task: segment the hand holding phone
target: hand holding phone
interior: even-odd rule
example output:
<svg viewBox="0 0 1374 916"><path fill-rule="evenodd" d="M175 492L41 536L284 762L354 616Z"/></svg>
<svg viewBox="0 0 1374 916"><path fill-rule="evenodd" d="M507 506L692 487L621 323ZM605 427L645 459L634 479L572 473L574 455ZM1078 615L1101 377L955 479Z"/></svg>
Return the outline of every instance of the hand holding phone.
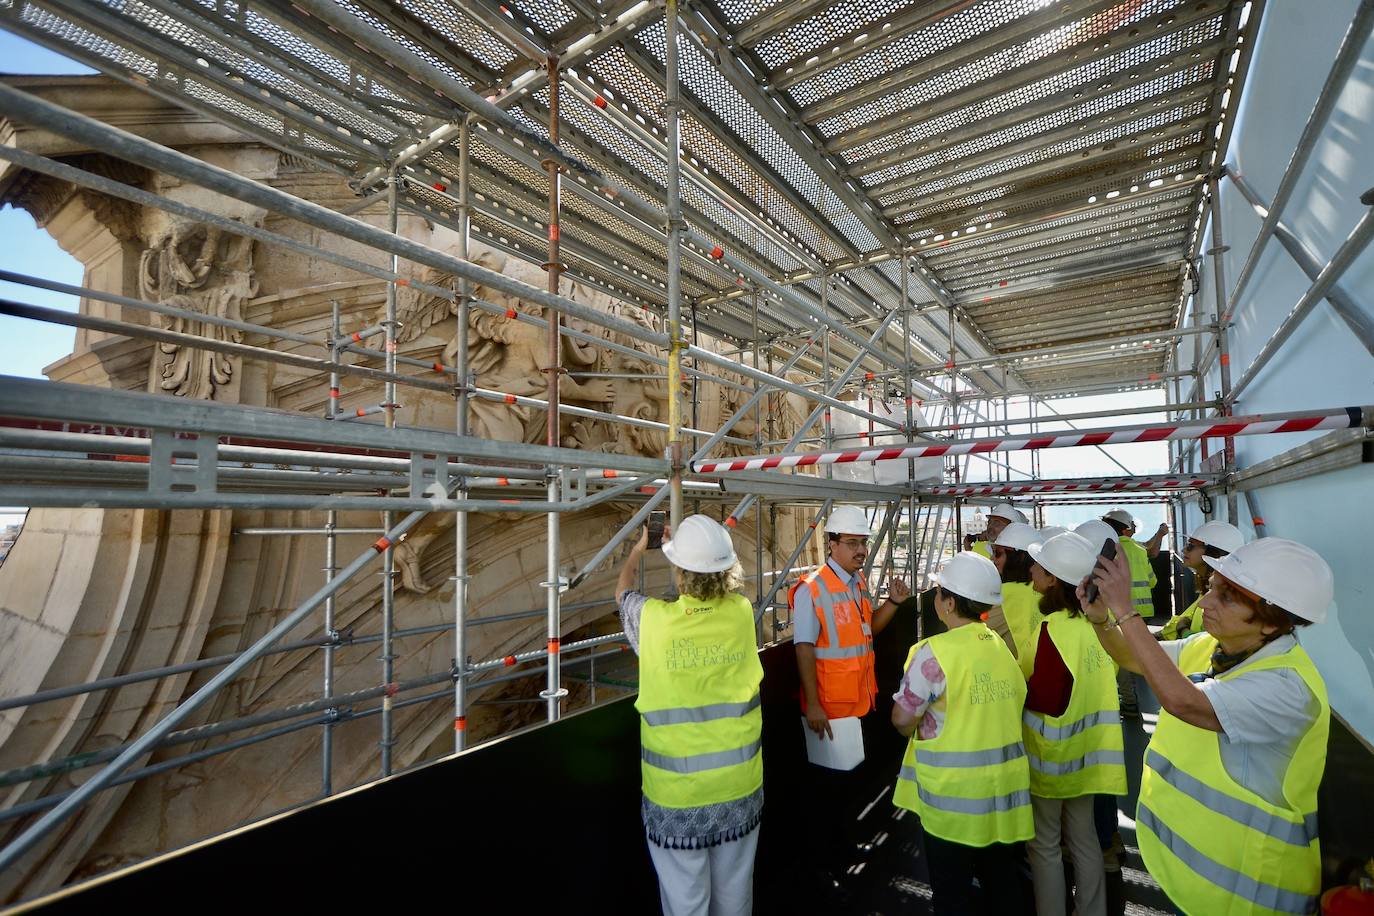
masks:
<svg viewBox="0 0 1374 916"><path fill-rule="evenodd" d="M1090 573L1085 589L1085 604L1091 604L1097 601L1099 594L1099 587L1092 575L1097 571L1095 566L1093 573ZM1104 543L1099 556L1109 562L1115 559L1117 552L1117 542L1109 538Z"/></svg>
<svg viewBox="0 0 1374 916"><path fill-rule="evenodd" d="M667 512L655 511L650 513L649 519L646 526L648 534L647 549L660 549L662 546L666 522Z"/></svg>

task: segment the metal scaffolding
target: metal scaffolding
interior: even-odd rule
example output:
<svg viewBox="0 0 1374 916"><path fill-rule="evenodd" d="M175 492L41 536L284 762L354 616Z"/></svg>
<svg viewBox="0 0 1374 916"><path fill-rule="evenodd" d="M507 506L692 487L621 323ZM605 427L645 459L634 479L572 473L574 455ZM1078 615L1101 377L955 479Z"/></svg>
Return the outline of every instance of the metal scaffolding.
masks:
<svg viewBox="0 0 1374 916"><path fill-rule="evenodd" d="M383 321L346 336L337 301L323 338L3 271L2 280L250 334L254 344L2 299L0 313L295 368L329 384L324 416L0 377L0 505L305 511L301 527L239 526L236 537L323 537L323 585L243 652L5 699L2 711L198 670L219 672L136 741L0 773L1 786L99 766L79 787L0 811L13 828L0 856L3 871L102 789L309 728L321 728L321 795L334 792L334 730L345 721L378 716L381 777L394 773L395 710L419 703L452 703L455 752L467 751L473 694L514 678L544 676L539 698L550 723L566 710L565 669L623 653L623 632L564 643L565 612L611 605L577 589L666 500L672 524L702 505L734 527L753 518L755 612L762 644L787 636L784 592L832 504L866 505L877 533L866 572L876 584L898 575L918 590L962 540L965 508L1010 498L1042 519L1045 506L1114 501L1178 506L1203 494L1231 501L1273 481L1344 466L1369 444L1374 408L1361 405L1236 417L1248 386L1322 300L1374 351L1374 330L1338 280L1374 235L1369 212L1330 261L1321 263L1282 221L1282 210L1370 30L1374 4L1362 3L1287 172L1269 207L1227 164L1227 147L1264 6L1262 0L1106 0L1054 5L939 0L911 7L670 0L431 3L420 0L268 0L255 4L20 0L0 6L0 25L349 183L358 200L341 211L310 202L0 82L0 117L266 211L373 254L355 258L16 147L0 146L0 158L19 168L314 258L386 285ZM546 525L542 607L474 618L469 607L469 514L543 515ZM430 512L454 515L452 620L435 628L395 625L395 545ZM562 403L560 352L569 338L637 361L667 388L666 415L657 420ZM191 714L260 657L293 650L319 650L320 696L279 710L178 730ZM1268 344L1233 380L1227 333L1268 239L1277 238L1313 282ZM542 399L482 386L466 357L472 309L539 327L547 341ZM1165 441L1171 471L1126 476L1039 480L1039 449ZM454 303L455 365L414 358L398 341L399 286ZM615 501L639 507L580 571L560 568L562 517ZM653 458L563 447L561 416L659 431L667 450ZM1264 226L1232 288L1222 272L1221 196L1231 188L1264 214ZM512 444L471 435L468 409L475 400L544 412L543 444ZM343 589L377 560L381 571L380 634L363 637L338 628ZM544 617L544 646L494 659L471 658L472 627ZM452 667L399 681L393 663L409 637L452 631ZM1234 436L1333 430L1255 469L1235 465ZM376 642L382 666L376 686L340 695L334 677L337 650ZM405 389L454 397L452 428L407 428L396 421ZM1054 397L1124 392L1161 396L1160 404L1059 414ZM545 269L542 290L472 261L472 241ZM697 428L700 393L714 385L748 395L718 429ZM457 251L434 250L401 234L402 217L415 215L456 231ZM1210 221L1217 316L1202 317L1194 268ZM566 296L570 280L653 316L639 324ZM907 467L901 484L862 483L831 470L881 460ZM251 730L224 744L131 769L154 749ZM799 544L777 543L777 510L798 508L811 521ZM793 433L774 429L775 399L800 399L805 417ZM381 386L381 402L344 410L344 382ZM1159 413L1162 422L1077 429L1072 422ZM479 287L544 308L543 319L482 299ZM339 511L379 511L377 529L341 528ZM913 481L916 458L946 460L939 483ZM1196 444L1219 438L1226 460L1203 468ZM864 424L857 443L834 434L839 411ZM339 555L344 535L376 538L356 556ZM413 280L405 265L433 269L452 281ZM385 229L352 215L384 207ZM1220 391L1204 391L1212 364L1220 365ZM282 641L309 620L314 636ZM730 435L748 417L754 434Z"/></svg>

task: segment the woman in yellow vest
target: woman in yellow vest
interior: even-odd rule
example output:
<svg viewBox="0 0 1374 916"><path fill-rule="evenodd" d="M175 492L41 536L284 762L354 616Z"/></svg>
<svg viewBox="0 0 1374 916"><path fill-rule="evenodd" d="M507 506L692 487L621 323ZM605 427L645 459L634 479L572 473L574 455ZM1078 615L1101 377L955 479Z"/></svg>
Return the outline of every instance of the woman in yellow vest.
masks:
<svg viewBox="0 0 1374 916"><path fill-rule="evenodd" d="M1061 838L1071 853L1076 887L1074 906L1078 916L1106 916L1105 867L1093 816L1095 794L1122 795L1126 790L1123 745L1116 685L1116 668L1097 641L1082 611L1076 588L1092 572L1100 546L1075 533L1065 533L1030 547L1032 585L1041 596L1039 608L1042 615L1023 719L1023 729L1030 770L1035 837L1028 845L1038 916L1063 916L1067 893L1062 864Z"/></svg>
<svg viewBox="0 0 1374 916"><path fill-rule="evenodd" d="M1105 514L1101 520L1116 532L1120 549L1126 554L1133 575L1133 606L1146 618L1154 617L1153 590L1157 583L1157 578L1150 561L1157 554L1164 535L1168 527L1162 524L1149 541L1143 544L1133 539L1138 526L1135 519L1123 509L1114 509Z"/></svg>
<svg viewBox="0 0 1374 916"><path fill-rule="evenodd" d="M1026 515L1009 503L1004 503L993 507L989 512L985 531L972 545L971 550L988 559L992 558L992 546L1003 529L1009 524L1014 523L1026 524L1030 521Z"/></svg>
<svg viewBox="0 0 1374 916"><path fill-rule="evenodd" d="M1123 666L1144 674L1164 708L1145 755L1137 817L1137 840L1146 866L1176 907L1186 914L1314 914L1320 885L1320 858L1317 831L1317 790L1324 770L1330 711L1324 681L1294 635L1296 628L1324 620L1334 593L1330 568L1315 552L1299 543L1279 538L1265 538L1240 546L1223 559L1204 558L1213 571L1209 590L1200 600L1205 631L1183 640L1157 642L1131 606L1129 567L1122 558L1096 568L1102 599L1087 609L1103 645Z"/></svg>
<svg viewBox="0 0 1374 916"><path fill-rule="evenodd" d="M741 572L728 531L705 515L684 518L662 551L674 568L679 597L673 601L649 598L631 588L647 543L647 529L629 554L618 579L617 599L627 639L640 658L640 689L636 707L641 716L642 815L650 854L658 874L662 907L666 916L720 916L752 912L753 867L763 806L760 694L763 671L758 657L751 602L738 592Z"/></svg>
<svg viewBox="0 0 1374 916"><path fill-rule="evenodd" d="M1204 558L1221 559L1244 544L1244 534L1235 526L1223 521L1209 521L1198 527L1187 540L1182 558L1184 565L1194 573L1199 596L1204 595L1208 589L1213 571ZM1192 634L1203 632L1200 598L1165 624L1158 634L1160 640L1183 639Z"/></svg>
<svg viewBox="0 0 1374 916"><path fill-rule="evenodd" d="M974 552L960 552L936 575L935 611L948 630L919 642L909 651L900 688L894 696L893 724L909 740L893 797L894 804L919 814L937 916L977 912L973 883L976 875L991 912L1015 913L1024 897L1016 879L1020 872L1017 844L1032 837L1030 778L1019 724L1026 688L1019 669L1003 641L980 620L1001 598L1001 583L994 564Z"/></svg>
<svg viewBox="0 0 1374 916"><path fill-rule="evenodd" d="M988 625L1002 636L1017 659L1025 677L1029 678L1035 652L1035 644L1040 622L1039 603L1040 597L1031 584L1030 568L1033 562L1027 550L1031 545L1043 542L1041 533L1028 524L1010 523L1000 532L993 545L993 560L1001 579L1001 607L993 608L989 615Z"/></svg>

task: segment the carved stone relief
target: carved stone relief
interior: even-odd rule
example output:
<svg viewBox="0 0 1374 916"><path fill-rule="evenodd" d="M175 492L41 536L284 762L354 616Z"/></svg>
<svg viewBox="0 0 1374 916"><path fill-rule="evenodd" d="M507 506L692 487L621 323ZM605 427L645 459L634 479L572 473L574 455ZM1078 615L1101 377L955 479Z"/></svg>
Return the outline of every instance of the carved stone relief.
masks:
<svg viewBox="0 0 1374 916"><path fill-rule="evenodd" d="M221 318L241 320L243 303L257 294L258 285L253 272L253 241L205 224L174 222L162 236L152 241L140 258L139 277L142 296L149 301ZM181 396L200 399L214 399L217 389L230 383L237 359L226 354L170 343L160 343L162 356L156 367L158 389ZM159 324L165 329L220 340L242 342L243 331L181 317L159 316Z"/></svg>

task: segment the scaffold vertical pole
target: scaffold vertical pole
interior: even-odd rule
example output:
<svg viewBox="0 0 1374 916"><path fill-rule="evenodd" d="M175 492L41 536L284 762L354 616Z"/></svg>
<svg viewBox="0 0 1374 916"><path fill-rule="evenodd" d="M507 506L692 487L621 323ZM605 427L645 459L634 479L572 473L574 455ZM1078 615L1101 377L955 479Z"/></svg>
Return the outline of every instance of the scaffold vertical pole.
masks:
<svg viewBox="0 0 1374 916"><path fill-rule="evenodd" d="M755 503L755 548L756 600L759 607L763 607L764 591L764 571L763 566L764 544L764 499L760 498ZM761 368L759 320L759 292L756 284L751 288L751 313L752 359L753 367L757 370ZM763 441L763 398L759 398L755 408L755 429L754 440L755 448L761 450ZM762 617L757 619L757 633L759 646L763 645L763 632Z"/></svg>
<svg viewBox="0 0 1374 916"><path fill-rule="evenodd" d="M831 335L828 328L824 331L823 344L823 390L832 395L831 388ZM828 323L831 279L828 271L822 275L821 300L821 310L824 321ZM823 411L823 431L824 441L827 449L832 448L834 443L831 408L827 404ZM827 467L825 471L827 479L833 477L833 469Z"/></svg>
<svg viewBox="0 0 1374 916"><path fill-rule="evenodd" d="M900 304L902 316L903 360L904 366L902 371L905 412L905 424L904 435L910 441L914 436L915 430L912 379L913 363L911 349L909 274L910 266L907 256L903 254L900 259ZM914 550L914 531L916 522L917 502L914 492L915 480L915 459L908 461L908 486L911 492L907 499L907 561L906 572L908 579L908 586L914 593L916 589L915 567L912 558ZM893 564L895 570L895 550L892 550Z"/></svg>
<svg viewBox="0 0 1374 916"><path fill-rule="evenodd" d="M683 515L682 482L684 459L681 427L683 411L681 356L683 345L681 318L681 251L683 223L680 187L680 159L679 16L678 0L667 0L665 8L665 88L664 115L666 131L667 183L666 191L667 231L666 249L667 319L669 343L668 364L668 425L667 456L670 466L669 524L675 530Z"/></svg>
<svg viewBox="0 0 1374 916"><path fill-rule="evenodd" d="M1004 363L1001 372L1001 386L1003 391L1002 404L1002 416L1003 422L1002 431L1004 435L1010 435L1010 427L1007 421L1009 421L1008 372ZM1009 483L1012 479L1012 467L1010 455L1004 467L1005 479Z"/></svg>
<svg viewBox="0 0 1374 916"><path fill-rule="evenodd" d="M960 404L958 394L956 321L954 305L951 301L947 310L948 337L949 397L952 421L957 426L960 422ZM955 552L962 547L962 520L961 501L956 498L952 505L953 522L955 531ZM962 482L967 475L960 470L958 458L953 461L955 483ZM943 556L943 538L940 552ZM967 460L963 465L966 472Z"/></svg>
<svg viewBox="0 0 1374 916"><path fill-rule="evenodd" d="M1215 290L1215 325L1222 399L1221 416L1230 416L1234 412L1231 397L1231 372L1228 333L1230 316L1227 310L1228 299L1225 281L1224 256L1228 248L1224 243L1220 193L1220 174L1214 174L1210 179L1210 206L1212 226L1212 249ZM1228 436L1223 443L1223 470L1228 475L1235 471L1235 439ZM1236 492L1228 480L1225 486L1228 522L1235 524L1238 510Z"/></svg>
<svg viewBox="0 0 1374 916"><path fill-rule="evenodd" d="M779 574L778 569L778 541L777 520L778 514L776 502L771 502L768 508L769 568L774 571L775 582ZM776 436L775 419L776 412L770 393L763 396L762 402L768 404L768 409L764 415L766 419L766 428L765 433L769 442L774 441ZM776 641L779 633L779 620L776 605L768 607L771 620L771 641ZM767 370L770 375L775 374L775 363L773 349L771 342L767 352ZM816 340L813 334L811 341Z"/></svg>
<svg viewBox="0 0 1374 916"><path fill-rule="evenodd" d="M467 715L467 679L466 618L468 587L468 516L465 511L455 512L454 638L454 750L459 753L466 749ZM455 429L459 436L468 436L468 395L470 386L468 352L470 281L459 278L457 289L456 356L456 406ZM471 120L465 118L460 129L459 154L458 255L465 260L470 258L470 172ZM457 495L459 499L467 499L467 488L465 479L459 485Z"/></svg>
<svg viewBox="0 0 1374 916"><path fill-rule="evenodd" d="M327 698L333 696L335 653L334 641L338 638L335 628L335 597L331 592L324 604L324 636L329 642L324 646L323 661L322 695ZM326 514L324 582L328 587L336 573L337 547L337 513L330 509ZM333 728L327 721L322 728L321 786L323 796L332 795ZM328 339L328 347L331 363L338 363L342 356L341 342L342 334L339 300L335 299L331 301L331 321ZM337 371L331 371L326 416L331 420L337 420L340 396L340 378Z"/></svg>
<svg viewBox="0 0 1374 916"><path fill-rule="evenodd" d="M1243 494L1256 538L1268 537L1267 526L1259 507L1258 499L1253 489L1246 489Z"/></svg>
<svg viewBox="0 0 1374 916"><path fill-rule="evenodd" d="M702 381L699 375L694 374L691 383L691 424L693 429L700 429L700 398L702 386ZM697 320L698 304L694 296L690 302L691 344L694 348L699 346L699 332ZM699 513L701 505L700 499L694 499L694 514ZM692 357L692 368L694 373L699 367L699 362L696 357ZM771 365L771 354L770 357L770 374L772 374Z"/></svg>
<svg viewBox="0 0 1374 916"><path fill-rule="evenodd" d="M389 540L383 554L381 595L382 599L382 644L383 682L388 688L383 698L381 718L381 772L383 777L391 775L394 740L394 659L393 642L394 620L394 547ZM397 283L392 279L387 281L385 329L385 370L394 377L396 370L397 330ZM389 171L387 182L388 226L393 237L398 234L398 198L396 173L394 165ZM384 383L384 425L389 431L396 428L396 384L389 380ZM399 257L394 253L389 256L389 268L394 278L399 269ZM393 512L384 512L383 528L390 530L395 522Z"/></svg>
<svg viewBox="0 0 1374 916"><path fill-rule="evenodd" d="M547 514L546 573L547 613L547 686L542 695L547 705L547 720L552 723L561 717L561 698L566 692L561 686L561 621L559 560L560 514L552 508ZM561 343L560 338L561 314L551 309L545 309L548 329L545 373L547 377L546 444L554 448L560 444L558 407L559 401ZM542 161L548 177L549 212L548 233L548 261L545 265L548 293L559 295L561 274L560 213L561 167L551 156ZM561 77L558 59L552 56L547 60L549 104L549 140L556 148L559 142ZM558 469L551 465L547 467L547 501L552 506L558 503L560 496Z"/></svg>
<svg viewBox="0 0 1374 916"><path fill-rule="evenodd" d="M1182 526L1184 515L1182 500L1176 496L1171 500L1173 529L1171 539L1171 546L1175 556L1181 557L1182 552L1180 548L1184 543ZM1171 457L1169 467L1182 467L1183 443L1170 440ZM1182 380L1177 374L1173 380L1175 396L1174 403L1181 404ZM1181 350L1179 342L1175 341L1173 347L1173 369L1178 370ZM1186 417L1186 411L1177 411L1167 416L1172 421L1183 421ZM1181 613L1184 609L1175 603L1175 613ZM1178 589L1175 589L1175 597L1178 597Z"/></svg>

